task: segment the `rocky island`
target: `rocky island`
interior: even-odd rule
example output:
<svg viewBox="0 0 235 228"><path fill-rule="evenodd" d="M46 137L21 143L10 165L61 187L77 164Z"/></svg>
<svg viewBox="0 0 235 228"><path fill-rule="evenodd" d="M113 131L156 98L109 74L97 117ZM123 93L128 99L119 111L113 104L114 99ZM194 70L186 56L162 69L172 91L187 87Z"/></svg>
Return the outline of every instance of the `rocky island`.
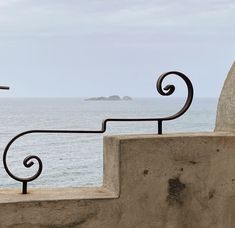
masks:
<svg viewBox="0 0 235 228"><path fill-rule="evenodd" d="M84 100L87 101L123 101L121 100L125 101L127 101L134 100L130 97L128 96L124 96L122 99L120 96L116 95L111 95L113 96L106 97L100 96L102 97L92 97Z"/></svg>

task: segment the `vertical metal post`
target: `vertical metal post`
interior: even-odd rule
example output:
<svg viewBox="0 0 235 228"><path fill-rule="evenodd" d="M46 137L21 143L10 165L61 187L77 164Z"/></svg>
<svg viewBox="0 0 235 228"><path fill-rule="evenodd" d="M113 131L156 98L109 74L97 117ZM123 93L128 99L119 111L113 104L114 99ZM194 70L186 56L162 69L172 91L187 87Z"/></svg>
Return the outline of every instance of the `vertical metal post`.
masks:
<svg viewBox="0 0 235 228"><path fill-rule="evenodd" d="M22 189L22 194L27 194L27 182L23 182Z"/></svg>
<svg viewBox="0 0 235 228"><path fill-rule="evenodd" d="M162 120L159 120L158 123L158 134L161 135L162 135Z"/></svg>

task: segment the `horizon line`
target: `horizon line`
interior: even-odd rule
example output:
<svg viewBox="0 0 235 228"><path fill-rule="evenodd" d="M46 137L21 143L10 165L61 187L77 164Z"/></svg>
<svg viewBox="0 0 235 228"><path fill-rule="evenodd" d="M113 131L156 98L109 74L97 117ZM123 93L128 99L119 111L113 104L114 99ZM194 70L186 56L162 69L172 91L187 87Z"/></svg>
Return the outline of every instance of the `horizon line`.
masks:
<svg viewBox="0 0 235 228"><path fill-rule="evenodd" d="M3 98L3 99L8 98L39 98L45 99L54 98L56 99L61 98L76 98L85 99L90 98L92 97L82 96L26 96L28 97L22 96L1 96L0 99ZM131 98L140 99L160 99L164 98L160 96L159 97L151 96L153 97L142 96L144 97L131 96ZM194 99L219 99L219 96L213 96L209 97L205 96L194 96ZM183 99L186 97L170 97L170 96L167 98L178 99Z"/></svg>

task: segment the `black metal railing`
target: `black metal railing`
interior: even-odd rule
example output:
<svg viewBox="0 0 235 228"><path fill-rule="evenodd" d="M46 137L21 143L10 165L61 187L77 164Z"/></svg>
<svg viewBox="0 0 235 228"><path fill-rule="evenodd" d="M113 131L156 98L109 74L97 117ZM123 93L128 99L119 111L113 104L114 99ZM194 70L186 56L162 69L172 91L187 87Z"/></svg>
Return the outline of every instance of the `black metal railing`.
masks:
<svg viewBox="0 0 235 228"><path fill-rule="evenodd" d="M22 193L27 195L27 187L28 183L33 181L39 177L41 173L43 168L43 164L41 160L38 156L32 155L27 156L23 161L24 167L28 168L32 167L35 163L35 159L38 163L38 169L36 173L30 177L24 178L19 177L13 174L9 169L7 163L7 154L12 144L19 138L25 135L37 133L42 134L73 134L101 134L106 132L108 122L134 122L141 121L146 122L153 121L158 123L158 134L161 135L164 121L169 121L177 118L183 115L189 108L192 102L194 92L193 87L191 82L187 76L180 72L175 71L171 71L161 75L158 80L156 86L158 92L163 96L169 96L173 94L175 90L175 85L168 85L163 88L163 82L165 78L169 75L175 75L183 79L187 86L188 93L186 101L182 109L175 114L168 117L156 118L111 118L103 120L102 125L100 130L31 130L20 133L10 140L4 150L3 157L3 161L4 167L8 175L12 178L17 181L22 182ZM0 88L5 89L10 89L7 87L0 87Z"/></svg>
<svg viewBox="0 0 235 228"><path fill-rule="evenodd" d="M10 88L6 86L0 86L0 89L3 90L9 90Z"/></svg>

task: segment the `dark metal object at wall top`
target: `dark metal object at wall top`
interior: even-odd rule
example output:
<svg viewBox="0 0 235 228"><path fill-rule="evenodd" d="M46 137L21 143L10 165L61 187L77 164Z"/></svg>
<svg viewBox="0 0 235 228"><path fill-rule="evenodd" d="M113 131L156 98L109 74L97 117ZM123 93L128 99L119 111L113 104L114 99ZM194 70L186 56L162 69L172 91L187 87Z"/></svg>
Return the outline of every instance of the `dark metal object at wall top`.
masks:
<svg viewBox="0 0 235 228"><path fill-rule="evenodd" d="M4 167L9 176L17 181L22 182L22 193L27 195L27 184L32 181L39 177L42 171L43 167L42 161L38 156L32 155L27 156L24 160L23 163L26 168L29 168L34 165L36 159L38 163L38 168L37 172L33 176L26 178L22 178L15 175L9 170L6 160L7 158L7 154L12 144L19 138L25 135L37 133L50 134L54 133L57 134L61 133L66 134L84 134L82 133L101 134L106 131L108 122L127 122L146 121L144 122L154 121L158 123L158 134L161 135L162 133L162 127L163 121L169 121L177 118L183 115L188 109L192 103L194 90L191 82L187 76L180 72L172 71L162 74L159 78L156 85L157 91L163 96L169 96L173 94L175 90L175 85L168 85L163 88L163 82L165 78L169 75L174 75L178 76L183 79L187 86L188 92L187 99L183 107L180 111L175 114L168 117L156 118L111 118L103 120L102 125L100 130L31 130L23 132L17 135L13 138L10 141L7 145L4 151L3 157L3 161Z"/></svg>
<svg viewBox="0 0 235 228"><path fill-rule="evenodd" d="M0 89L3 90L9 90L10 88L6 86L0 86Z"/></svg>

